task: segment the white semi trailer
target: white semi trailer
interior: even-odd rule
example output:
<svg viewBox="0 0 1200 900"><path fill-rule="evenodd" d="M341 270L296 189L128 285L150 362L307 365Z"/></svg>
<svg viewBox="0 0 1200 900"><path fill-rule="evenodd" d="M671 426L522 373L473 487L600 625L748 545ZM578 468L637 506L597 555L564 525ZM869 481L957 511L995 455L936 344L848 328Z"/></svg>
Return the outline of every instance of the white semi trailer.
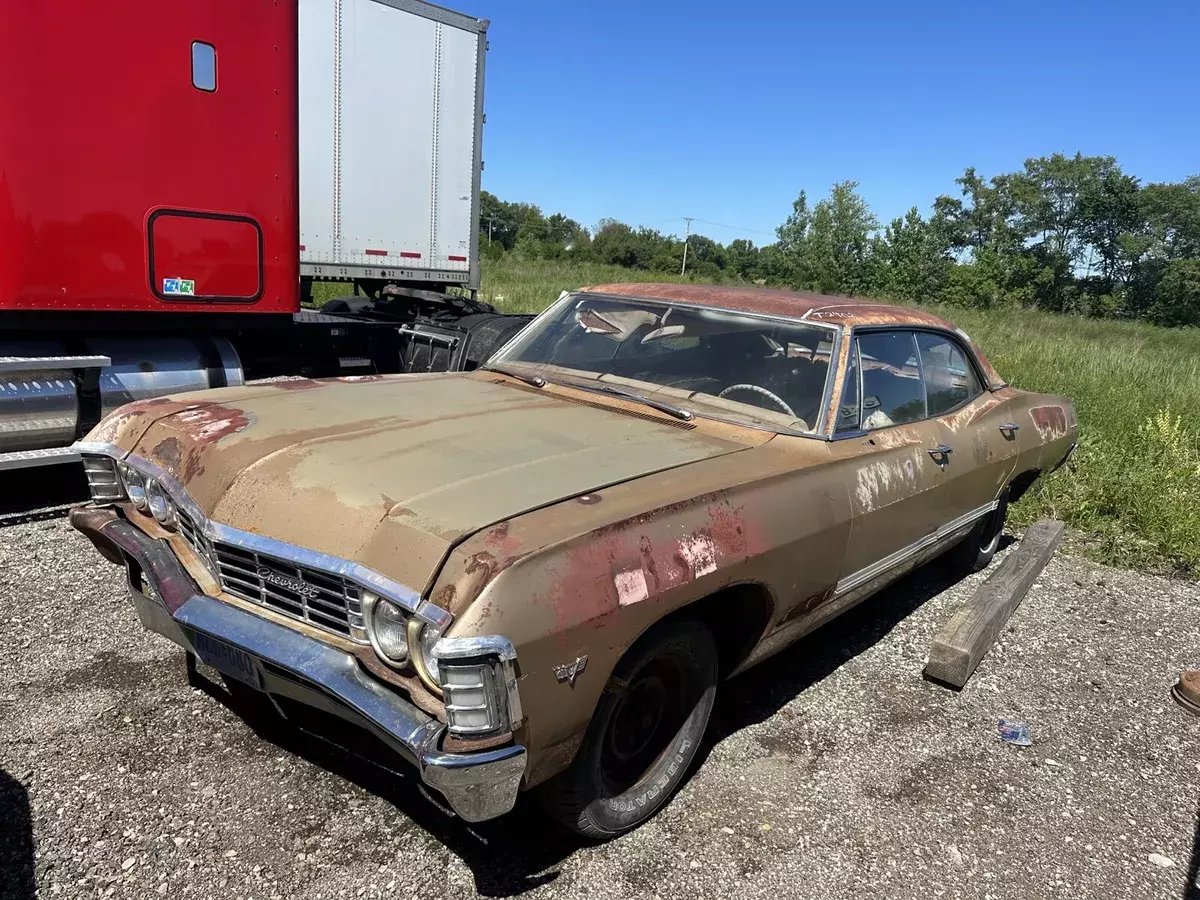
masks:
<svg viewBox="0 0 1200 900"><path fill-rule="evenodd" d="M385 284L459 285L479 289L478 231L487 21L415 0L299 0L300 271L303 278L359 281L367 289Z"/></svg>

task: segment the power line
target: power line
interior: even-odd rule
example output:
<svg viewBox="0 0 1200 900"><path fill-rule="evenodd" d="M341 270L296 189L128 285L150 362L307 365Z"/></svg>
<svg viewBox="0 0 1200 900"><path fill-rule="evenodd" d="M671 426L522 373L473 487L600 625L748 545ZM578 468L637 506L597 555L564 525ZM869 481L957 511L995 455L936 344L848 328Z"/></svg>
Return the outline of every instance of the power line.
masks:
<svg viewBox="0 0 1200 900"><path fill-rule="evenodd" d="M731 230L757 234L768 235L772 237L776 237L776 232L753 229L713 222L697 218L695 221L699 223Z"/></svg>

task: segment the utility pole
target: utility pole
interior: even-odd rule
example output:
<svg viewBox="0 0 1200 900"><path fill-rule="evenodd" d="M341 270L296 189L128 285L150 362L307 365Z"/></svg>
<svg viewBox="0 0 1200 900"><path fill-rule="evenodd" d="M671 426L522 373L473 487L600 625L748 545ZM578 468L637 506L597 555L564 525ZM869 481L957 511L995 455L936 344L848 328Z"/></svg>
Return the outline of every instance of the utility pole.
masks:
<svg viewBox="0 0 1200 900"><path fill-rule="evenodd" d="M683 260L681 268L681 277L685 276L688 251L688 239L690 235L690 224L693 219L692 217L685 217L685 240L684 245Z"/></svg>

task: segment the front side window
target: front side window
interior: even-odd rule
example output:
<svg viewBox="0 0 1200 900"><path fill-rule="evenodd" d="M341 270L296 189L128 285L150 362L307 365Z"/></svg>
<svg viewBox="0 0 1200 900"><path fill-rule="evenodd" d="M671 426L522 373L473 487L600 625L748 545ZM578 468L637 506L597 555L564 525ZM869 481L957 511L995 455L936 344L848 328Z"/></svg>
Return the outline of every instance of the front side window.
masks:
<svg viewBox="0 0 1200 900"><path fill-rule="evenodd" d="M775 431L813 433L823 410L835 331L828 326L767 318L731 311L673 305L669 302L603 297L578 293L567 297L538 317L516 340L488 362L492 365L528 367L545 379L595 390L625 390L675 404L693 413Z"/></svg>
<svg viewBox="0 0 1200 900"><path fill-rule="evenodd" d="M900 331L896 332L876 332L861 335L857 341L859 358L862 374L862 429L873 430L917 421L926 417L927 413L917 345L913 332Z"/></svg>
<svg viewBox="0 0 1200 900"><path fill-rule="evenodd" d="M975 370L960 347L949 338L929 333L918 333L916 339L919 348L930 416L941 415L973 399L983 392Z"/></svg>

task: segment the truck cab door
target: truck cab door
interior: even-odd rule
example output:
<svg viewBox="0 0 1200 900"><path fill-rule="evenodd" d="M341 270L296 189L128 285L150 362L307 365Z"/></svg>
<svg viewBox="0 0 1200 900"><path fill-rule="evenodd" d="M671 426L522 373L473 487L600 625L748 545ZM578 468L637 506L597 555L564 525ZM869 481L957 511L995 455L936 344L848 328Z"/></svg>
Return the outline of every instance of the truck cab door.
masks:
<svg viewBox="0 0 1200 900"><path fill-rule="evenodd" d="M40 0L0 4L0 77L7 87L0 113L0 235L5 250L0 263L0 303L26 308L64 310L296 312L299 306L297 238L296 4L231 0L128 0L119 4Z"/></svg>

